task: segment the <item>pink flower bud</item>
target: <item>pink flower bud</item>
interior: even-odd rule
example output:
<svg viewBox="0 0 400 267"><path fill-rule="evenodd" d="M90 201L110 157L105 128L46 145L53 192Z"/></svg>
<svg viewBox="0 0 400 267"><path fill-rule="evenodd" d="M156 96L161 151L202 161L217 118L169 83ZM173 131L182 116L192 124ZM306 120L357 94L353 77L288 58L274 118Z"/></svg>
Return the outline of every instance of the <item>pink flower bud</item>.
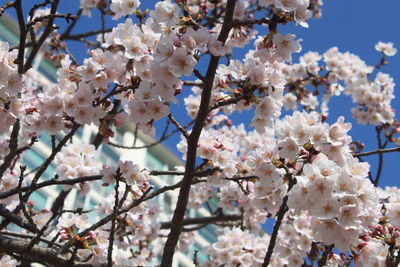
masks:
<svg viewBox="0 0 400 267"><path fill-rule="evenodd" d="M366 242L362 242L356 247L361 250L361 249L367 245L367 243Z"/></svg>
<svg viewBox="0 0 400 267"><path fill-rule="evenodd" d="M36 107L30 106L32 107L29 107L25 108L25 111L26 115L32 114L33 112L37 111Z"/></svg>
<svg viewBox="0 0 400 267"><path fill-rule="evenodd" d="M178 36L174 36L173 39L173 45L176 47L181 47L181 42Z"/></svg>
<svg viewBox="0 0 400 267"><path fill-rule="evenodd" d="M396 229L397 230L394 230L393 234L392 232L392 237L396 239L400 237L400 231Z"/></svg>
<svg viewBox="0 0 400 267"><path fill-rule="evenodd" d="M95 241L97 237L97 233L96 233L93 231L89 231L87 234L88 238L92 240L93 241Z"/></svg>

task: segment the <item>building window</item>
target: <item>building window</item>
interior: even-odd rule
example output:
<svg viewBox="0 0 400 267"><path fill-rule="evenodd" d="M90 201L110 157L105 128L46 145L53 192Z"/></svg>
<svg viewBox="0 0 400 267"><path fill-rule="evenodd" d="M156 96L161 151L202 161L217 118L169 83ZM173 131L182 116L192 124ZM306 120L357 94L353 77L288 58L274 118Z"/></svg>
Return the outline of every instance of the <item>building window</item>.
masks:
<svg viewBox="0 0 400 267"><path fill-rule="evenodd" d="M32 200L34 204L33 207L37 210L41 210L45 208L46 208L47 200L47 196L39 191L34 191L36 192L33 192L30 198L30 200Z"/></svg>
<svg viewBox="0 0 400 267"><path fill-rule="evenodd" d="M116 153L113 149L106 145L103 145L101 151L102 151L100 157L102 163L106 164L111 165L119 161L120 157L117 152Z"/></svg>
<svg viewBox="0 0 400 267"><path fill-rule="evenodd" d="M30 170L34 170L39 167L44 163L45 159L45 157L40 153L34 149L29 149L31 150L28 150L24 157L24 162ZM43 180L48 180L54 177L55 172L55 168L53 165L49 165L46 170L43 174L41 178L45 179Z"/></svg>
<svg viewBox="0 0 400 267"><path fill-rule="evenodd" d="M146 161L146 167L150 169L151 170L163 170L163 166L164 166L162 162L156 157L151 153L149 152L147 152Z"/></svg>

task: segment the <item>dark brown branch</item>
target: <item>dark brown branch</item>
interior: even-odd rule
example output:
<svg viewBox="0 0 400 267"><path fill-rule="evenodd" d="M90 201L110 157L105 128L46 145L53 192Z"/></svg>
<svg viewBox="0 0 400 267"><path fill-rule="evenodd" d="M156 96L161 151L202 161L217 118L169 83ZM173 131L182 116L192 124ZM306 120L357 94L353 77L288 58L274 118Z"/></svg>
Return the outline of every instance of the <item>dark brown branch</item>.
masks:
<svg viewBox="0 0 400 267"><path fill-rule="evenodd" d="M175 119L172 115L171 113L169 114L168 115L169 122L170 120L176 127L185 137L187 140L189 137L189 135L185 128L178 122Z"/></svg>
<svg viewBox="0 0 400 267"><path fill-rule="evenodd" d="M74 125L70 132L61 140L57 146L53 149L51 154L41 166L38 170L34 177L31 183L35 186L38 180L41 176L47 169L48 167L54 159L56 155L60 152L63 147L72 137L79 128L81 126L77 124L75 125Z"/></svg>
<svg viewBox="0 0 400 267"><path fill-rule="evenodd" d="M286 212L288 211L287 200L288 202L288 194L286 194L279 209L277 213L277 218L273 228L273 231L271 235L270 241L267 252L265 256L264 261L262 265L262 267L266 267L268 266L272 256L274 248L275 248L277 238L280 226L282 222ZM289 192L295 183L295 179L291 178L289 179L289 183L288 192Z"/></svg>
<svg viewBox="0 0 400 267"><path fill-rule="evenodd" d="M22 0L16 0L14 7L15 7L17 15L19 27L20 34L19 38L18 55L16 61L17 66L18 64L18 73L22 74L23 72L24 74L24 59L25 47L26 37L27 31L25 23L25 19L23 13L22 4Z"/></svg>
<svg viewBox="0 0 400 267"><path fill-rule="evenodd" d="M44 7L49 4L51 4L52 1L50 0L45 0L44 2L40 3L34 4L30 10L29 13L30 20L32 20L33 17L36 10L40 8Z"/></svg>
<svg viewBox="0 0 400 267"><path fill-rule="evenodd" d="M6 2L3 6L0 7L0 16L2 16L7 9L13 7L15 4L16 3L12 1L8 1L10 2Z"/></svg>
<svg viewBox="0 0 400 267"><path fill-rule="evenodd" d="M55 185L72 185L76 184L90 181L101 180L102 176L100 175L96 175L92 176L88 176L65 180L59 180L55 179L39 183L35 186L35 190L45 187ZM0 199L3 199L18 193L18 188L15 188L8 191L0 193ZM30 186L21 187L21 192L26 192L32 188L32 185L28 185Z"/></svg>
<svg viewBox="0 0 400 267"><path fill-rule="evenodd" d="M11 222L33 233L37 233L38 231L35 225L30 223L28 220L21 217L17 215L10 211L2 205L0 205L0 216L1 216Z"/></svg>
<svg viewBox="0 0 400 267"><path fill-rule="evenodd" d="M92 264L78 263L72 263L64 257L60 256L58 252L54 250L49 248L45 248L37 245L33 246L31 250L28 250L27 248L29 244L26 242L20 241L2 236L0 236L0 251L7 253L15 253L31 260L45 263L52 266L65 267L69 267L73 266L80 267L92 267Z"/></svg>
<svg viewBox="0 0 400 267"><path fill-rule="evenodd" d="M178 183L169 186L165 186L149 194L149 191L145 192L140 198L134 201L130 204L128 205L124 208L118 211L118 215L127 212L132 208L137 206L143 202L153 198L163 193L176 189L180 187L182 182L178 182ZM83 236L85 235L90 231L92 231L106 224L111 220L113 216L112 215L108 215L99 221L88 228L79 233L79 236ZM195 180L192 184L196 184L201 182L205 182L205 180Z"/></svg>
<svg viewBox="0 0 400 267"><path fill-rule="evenodd" d="M201 80L202 81L204 81L204 77L203 76L200 72L199 70L195 69L194 68L193 72L197 78Z"/></svg>
<svg viewBox="0 0 400 267"><path fill-rule="evenodd" d="M74 15L72 15L69 13L67 14L51 14L38 17L29 22L26 26L29 28L30 28L36 24L36 23L46 21L44 20L48 20L51 18L64 18L68 24L70 20L74 21L78 18Z"/></svg>
<svg viewBox="0 0 400 267"><path fill-rule="evenodd" d="M321 257L318 261L318 267L322 267L325 266L328 259L329 254L331 253L334 247L334 244L328 246L327 247L326 245L324 251Z"/></svg>
<svg viewBox="0 0 400 267"><path fill-rule="evenodd" d="M212 56L211 57L204 80L201 101L199 111L192 131L188 140L187 159L185 169L185 174L183 178L176 206L172 220L171 229L165 244L161 263L161 267L171 266L176 246L182 229L182 225L188 201L188 198L193 179L196 159L197 146L199 138L209 111L208 107L210 102L212 88L215 75L218 65L220 57ZM224 44L232 27L233 16L236 0L228 0L223 24L217 40Z"/></svg>
<svg viewBox="0 0 400 267"><path fill-rule="evenodd" d="M255 179L259 179L259 177L257 176L252 175L248 176L237 177L227 178L222 178L224 179L237 182L240 181L254 181Z"/></svg>
<svg viewBox="0 0 400 267"><path fill-rule="evenodd" d="M271 20L267 18L262 18L260 19L242 20L237 20L233 21L233 27L247 26L250 27L256 24L260 24L259 25L263 24L267 24L271 23Z"/></svg>
<svg viewBox="0 0 400 267"><path fill-rule="evenodd" d="M394 147L396 148L380 149L374 150L372 151L356 153L353 154L354 157L359 157L373 155L377 154L381 154L395 152L400 152L400 147Z"/></svg>
<svg viewBox="0 0 400 267"><path fill-rule="evenodd" d="M63 40L65 36L68 36L75 26L79 19L81 15L83 10L81 9L79 9L76 15L75 14L76 19L72 21L72 23L68 25L67 29L61 34L60 39L61 40Z"/></svg>
<svg viewBox="0 0 400 267"><path fill-rule="evenodd" d="M210 112L211 111L220 107L226 106L229 105L238 103L241 100L245 98L244 96L240 96L238 97L230 97L221 101L217 102L213 105L209 107Z"/></svg>
<svg viewBox="0 0 400 267"><path fill-rule="evenodd" d="M219 214L213 216L197 218L188 218L183 220L182 225L184 226L188 225L205 224L210 224L214 223L223 222L236 221L241 219L243 215L223 215ZM161 229L167 229L171 228L172 224L172 222L165 222L161 224Z"/></svg>
<svg viewBox="0 0 400 267"><path fill-rule="evenodd" d="M24 239L33 239L37 237L37 235L35 234L25 234L12 232L6 231L1 231L0 234L0 236L3 235L9 236L16 237ZM47 239L43 238L40 238L39 241L49 244L51 243L51 241ZM54 245L59 247L59 244L54 244Z"/></svg>
<svg viewBox="0 0 400 267"><path fill-rule="evenodd" d="M36 190L45 187L55 185L72 185L87 182L93 181L100 180L102 179L102 175L94 175L92 176L86 176L73 179L63 180L54 179L42 182L37 184L35 188ZM159 175L184 175L184 172L174 171L163 171L153 170L155 171L150 171L150 175L158 176ZM15 188L5 192L0 193L0 199L3 199L18 193L18 187ZM198 177L203 177L209 175L209 171L205 172L202 172L196 173L197 178ZM31 189L32 185L28 185L30 186L21 187L21 192L25 192Z"/></svg>
<svg viewBox="0 0 400 267"><path fill-rule="evenodd" d="M166 140L173 135L179 132L181 132L177 129L170 132L170 133L163 136L158 140L150 144L141 146L134 146L136 145L130 146L126 146L118 144L111 142L107 143L107 145L123 149L139 149L150 148L160 144L161 143ZM194 120L185 125L186 126L182 126L183 129L187 129L188 128L194 123Z"/></svg>
<svg viewBox="0 0 400 267"><path fill-rule="evenodd" d="M21 207L23 213L28 222L36 228L35 232L39 231L38 230L31 216L26 209L25 205L27 200L23 197L21 189L24 177L24 172L26 169L26 167L21 165L20 168L20 175L18 184L19 200L19 207Z"/></svg>
<svg viewBox="0 0 400 267"><path fill-rule="evenodd" d="M376 187L379 183L379 181L381 176L383 165L383 154L381 153L379 154L378 155L378 162L377 175L376 173L375 179L373 183ZM377 126L376 129L377 138L378 144L378 149L382 149L384 148L382 144L381 135L381 128Z"/></svg>
<svg viewBox="0 0 400 267"><path fill-rule="evenodd" d="M115 231L117 214L119 203L119 181L120 177L119 172L116 177L115 192L115 201L112 215L110 232L109 237L109 241L107 257L107 267L112 267L112 258L114 239L114 235Z"/></svg>
<svg viewBox="0 0 400 267"><path fill-rule="evenodd" d="M95 30L83 33L72 35L68 35L70 34L60 37L60 40L72 40L79 41L83 38L89 37L95 35L103 33L101 32L107 33L112 31L112 28L109 28L104 30Z"/></svg>
<svg viewBox="0 0 400 267"><path fill-rule="evenodd" d="M45 41L54 28L53 25L58 5L60 0L54 0L51 6L48 22L48 23L44 31L40 37L36 45L34 46L33 46L32 50L27 59L23 67L23 71L19 73L25 73L32 67L32 63L37 54ZM26 42L21 40L20 38L20 42L24 42L24 46ZM25 41L26 33L26 29L24 39ZM16 0L19 1L21 0Z"/></svg>
<svg viewBox="0 0 400 267"><path fill-rule="evenodd" d="M13 129L10 136L9 147L9 152L7 156L5 158L3 163L0 167L0 177L2 177L5 172L9 167L11 164L15 156L17 156L18 152L18 136L20 128L20 122L18 118L14 124Z"/></svg>
<svg viewBox="0 0 400 267"><path fill-rule="evenodd" d="M201 81L183 81L183 85L186 86L202 86L203 84L203 82Z"/></svg>

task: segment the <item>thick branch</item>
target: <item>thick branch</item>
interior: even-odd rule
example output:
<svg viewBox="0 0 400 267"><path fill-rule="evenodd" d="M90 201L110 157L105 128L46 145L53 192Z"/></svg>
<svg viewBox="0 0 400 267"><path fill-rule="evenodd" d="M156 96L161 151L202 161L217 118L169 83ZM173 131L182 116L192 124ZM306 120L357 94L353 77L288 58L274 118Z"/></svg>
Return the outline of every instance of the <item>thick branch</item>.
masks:
<svg viewBox="0 0 400 267"><path fill-rule="evenodd" d="M205 224L210 224L219 222L223 222L236 221L241 219L243 215L222 215L218 214L213 216L196 218L190 218L183 220L182 225L184 226L188 225ZM172 224L172 222L165 222L161 224L161 228L163 229L167 229L171 228Z"/></svg>
<svg viewBox="0 0 400 267"><path fill-rule="evenodd" d="M35 261L42 262L48 264L52 266L65 267L77 266L82 267L92 267L92 264L76 263L72 263L65 258L59 255L55 250L48 248L44 248L40 246L36 245L29 250L27 249L29 244L26 242L20 241L13 239L0 236L0 251L7 253L15 253L24 257Z"/></svg>
<svg viewBox="0 0 400 267"><path fill-rule="evenodd" d="M212 88L215 75L219 60L219 57L211 56L208 68L204 80L202 95L199 111L192 131L189 137L188 142L187 159L185 169L185 174L182 180L182 185L179 194L177 203L172 220L171 229L164 247L161 267L171 266L175 250L182 228L183 219L185 214L189 194L193 179L196 159L196 153L198 141L203 127L209 111L208 108L210 101ZM232 25L232 21L236 0L228 0L225 17L218 40L225 43Z"/></svg>
<svg viewBox="0 0 400 267"><path fill-rule="evenodd" d="M1 8L0 6L0 16L2 16L7 9L13 7L15 4L16 3L12 1L8 1L10 2L6 2Z"/></svg>
<svg viewBox="0 0 400 267"><path fill-rule="evenodd" d="M16 0L15 5L16 12L17 14L20 33L19 40L18 54L16 62L18 65L18 73L22 74L23 72L24 74L23 66L24 68L24 60L25 46L27 30L26 29L25 21L23 13L22 4L22 0Z"/></svg>
<svg viewBox="0 0 400 267"><path fill-rule="evenodd" d="M38 231L35 225L30 223L28 220L21 217L17 215L10 211L2 205L0 205L0 216L21 227L33 233L37 233Z"/></svg>

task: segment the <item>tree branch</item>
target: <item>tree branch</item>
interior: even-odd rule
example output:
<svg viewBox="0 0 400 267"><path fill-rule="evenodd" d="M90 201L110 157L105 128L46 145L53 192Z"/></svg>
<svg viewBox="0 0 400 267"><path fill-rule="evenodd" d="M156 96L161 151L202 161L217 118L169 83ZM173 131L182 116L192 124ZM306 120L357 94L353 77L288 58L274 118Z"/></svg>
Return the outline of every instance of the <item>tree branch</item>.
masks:
<svg viewBox="0 0 400 267"><path fill-rule="evenodd" d="M13 129L10 136L9 146L9 150L10 150L8 154L5 158L3 163L0 167L0 177L2 177L4 173L9 167L11 165L12 161L17 154L18 148L18 136L20 128L20 122L18 118L14 124Z"/></svg>
<svg viewBox="0 0 400 267"><path fill-rule="evenodd" d="M400 152L400 147L396 147L394 148L382 149L378 149L366 152L354 153L353 156L355 157L359 157L372 155L377 154L381 154L395 152Z"/></svg>
<svg viewBox="0 0 400 267"><path fill-rule="evenodd" d="M193 179L196 159L196 153L198 141L206 119L208 115L208 108L210 101L214 78L219 61L220 56L211 56L208 68L204 80L201 101L199 111L192 131L189 137L188 142L187 159L185 169L185 174L183 178L176 206L172 220L171 229L165 244L161 263L161 267L171 266L175 250L182 228L183 219L186 209L189 194ZM225 17L218 39L220 41L224 44L232 27L233 16L236 0L228 0L226 10Z"/></svg>
<svg viewBox="0 0 400 267"><path fill-rule="evenodd" d="M16 253L24 257L35 261L42 262L48 264L52 266L65 267L69 267L73 266L80 267L92 267L92 264L78 263L72 263L64 257L60 256L58 252L52 249L48 248L44 248L37 245L33 246L31 250L27 249L29 244L26 242L20 241L2 236L0 236L0 251L7 253Z"/></svg>
<svg viewBox="0 0 400 267"><path fill-rule="evenodd" d="M19 73L25 73L32 67L32 63L37 54L45 41L49 35L53 30L53 25L58 5L60 0L54 0L51 6L50 13L50 17L48 21L48 23L44 31L40 37L36 45L34 46L33 46L32 50L27 59L23 67L23 71ZM24 46L25 45L25 41L23 41L20 38L20 42L24 42ZM26 34L26 29L24 39L25 40ZM20 57L19 60L21 60ZM19 1L21 0L16 0Z"/></svg>
<svg viewBox="0 0 400 267"><path fill-rule="evenodd" d="M275 247L279 229L285 214L288 210L287 202L288 200L288 194L286 194L279 209L277 214L277 218L273 228L273 231L271 235L270 241L266 255L264 259L264 264L263 262L262 267L266 267L268 266L273 253L274 247ZM292 178L290 179L289 180L289 185L287 193L288 192L289 192L295 183L296 179Z"/></svg>
<svg viewBox="0 0 400 267"><path fill-rule="evenodd" d="M182 225L184 226L188 225L205 224L209 224L221 222L234 221L240 220L242 217L242 215L225 215L219 214L214 216L195 218L188 218L184 220L183 219ZM161 223L161 229L167 229L171 228L172 224L172 222L163 222L165 223Z"/></svg>
<svg viewBox="0 0 400 267"><path fill-rule="evenodd" d="M177 121L175 119L172 115L171 113L169 114L168 115L169 122L170 120L175 126L185 137L187 140L189 137L189 135L185 128Z"/></svg>
<svg viewBox="0 0 400 267"><path fill-rule="evenodd" d="M37 233L39 231L38 230L35 225L30 223L28 220L21 217L17 215L10 211L2 205L0 205L0 215L6 219L22 228L23 228L33 233Z"/></svg>

